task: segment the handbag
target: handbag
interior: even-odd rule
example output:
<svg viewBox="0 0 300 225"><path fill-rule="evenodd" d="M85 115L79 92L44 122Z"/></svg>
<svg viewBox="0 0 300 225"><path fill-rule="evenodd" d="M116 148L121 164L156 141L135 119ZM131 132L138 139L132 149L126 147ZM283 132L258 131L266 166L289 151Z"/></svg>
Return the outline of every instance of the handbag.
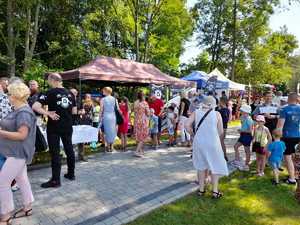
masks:
<svg viewBox="0 0 300 225"><path fill-rule="evenodd" d="M211 109L207 111L204 115L199 122L195 131L195 135L196 134L199 128L200 127L204 120L213 109Z"/></svg>
<svg viewBox="0 0 300 225"><path fill-rule="evenodd" d="M36 140L35 144L36 152L42 152L47 150L48 146L44 136L41 131L39 127L37 125L36 130Z"/></svg>
<svg viewBox="0 0 300 225"><path fill-rule="evenodd" d="M258 142L255 138L255 141L252 146L252 151L257 153L260 154L265 154L264 146L263 148L261 145L261 143L264 130L261 134L260 142L259 140Z"/></svg>
<svg viewBox="0 0 300 225"><path fill-rule="evenodd" d="M115 102L115 109L116 121L117 125L120 125L124 123L124 119L122 114L120 112L118 107L117 106L117 99Z"/></svg>

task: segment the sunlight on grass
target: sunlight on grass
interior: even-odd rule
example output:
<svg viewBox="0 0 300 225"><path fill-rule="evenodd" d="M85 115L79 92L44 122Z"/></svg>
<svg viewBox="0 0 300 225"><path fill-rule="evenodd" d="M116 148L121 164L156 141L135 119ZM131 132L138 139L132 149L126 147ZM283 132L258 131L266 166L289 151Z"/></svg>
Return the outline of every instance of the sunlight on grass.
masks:
<svg viewBox="0 0 300 225"><path fill-rule="evenodd" d="M167 205L155 210L149 214L138 219L128 225L208 225L300 225L300 206L294 198L294 193L295 187L282 184L276 188L270 183L271 171L267 169L266 176L261 178L249 173L236 171L230 176L222 179L220 188L225 194L223 198L219 200L211 199L210 188L207 192L206 196L200 199L194 194L189 195L172 204ZM282 176L287 176L285 172Z"/></svg>

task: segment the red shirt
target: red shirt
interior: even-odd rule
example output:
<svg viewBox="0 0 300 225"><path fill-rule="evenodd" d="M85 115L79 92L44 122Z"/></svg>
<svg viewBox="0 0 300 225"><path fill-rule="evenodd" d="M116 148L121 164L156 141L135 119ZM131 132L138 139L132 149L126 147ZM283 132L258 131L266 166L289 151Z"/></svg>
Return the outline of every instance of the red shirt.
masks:
<svg viewBox="0 0 300 225"><path fill-rule="evenodd" d="M161 99L155 98L155 100L151 101L151 99L148 103L149 107L150 108L154 109L154 113L156 116L160 116L159 115L164 106L164 102Z"/></svg>

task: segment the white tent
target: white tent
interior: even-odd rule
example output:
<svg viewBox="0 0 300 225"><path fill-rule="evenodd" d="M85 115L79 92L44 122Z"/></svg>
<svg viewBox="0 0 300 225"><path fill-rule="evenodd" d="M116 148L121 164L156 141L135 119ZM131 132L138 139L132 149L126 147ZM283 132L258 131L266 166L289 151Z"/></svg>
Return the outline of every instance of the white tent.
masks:
<svg viewBox="0 0 300 225"><path fill-rule="evenodd" d="M229 79L224 75L216 68L213 71L207 75L212 76L217 76L218 80L225 81L229 82L229 89L232 90L245 90L245 85L243 84L237 83L233 81L232 81Z"/></svg>

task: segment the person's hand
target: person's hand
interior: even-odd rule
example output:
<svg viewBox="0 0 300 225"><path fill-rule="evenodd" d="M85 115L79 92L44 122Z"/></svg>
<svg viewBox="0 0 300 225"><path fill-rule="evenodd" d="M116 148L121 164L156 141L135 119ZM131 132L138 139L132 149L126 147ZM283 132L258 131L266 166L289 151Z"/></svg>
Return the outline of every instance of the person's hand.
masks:
<svg viewBox="0 0 300 225"><path fill-rule="evenodd" d="M49 117L53 120L59 120L60 118L61 117L57 114L56 113L55 111L48 111L48 117Z"/></svg>

